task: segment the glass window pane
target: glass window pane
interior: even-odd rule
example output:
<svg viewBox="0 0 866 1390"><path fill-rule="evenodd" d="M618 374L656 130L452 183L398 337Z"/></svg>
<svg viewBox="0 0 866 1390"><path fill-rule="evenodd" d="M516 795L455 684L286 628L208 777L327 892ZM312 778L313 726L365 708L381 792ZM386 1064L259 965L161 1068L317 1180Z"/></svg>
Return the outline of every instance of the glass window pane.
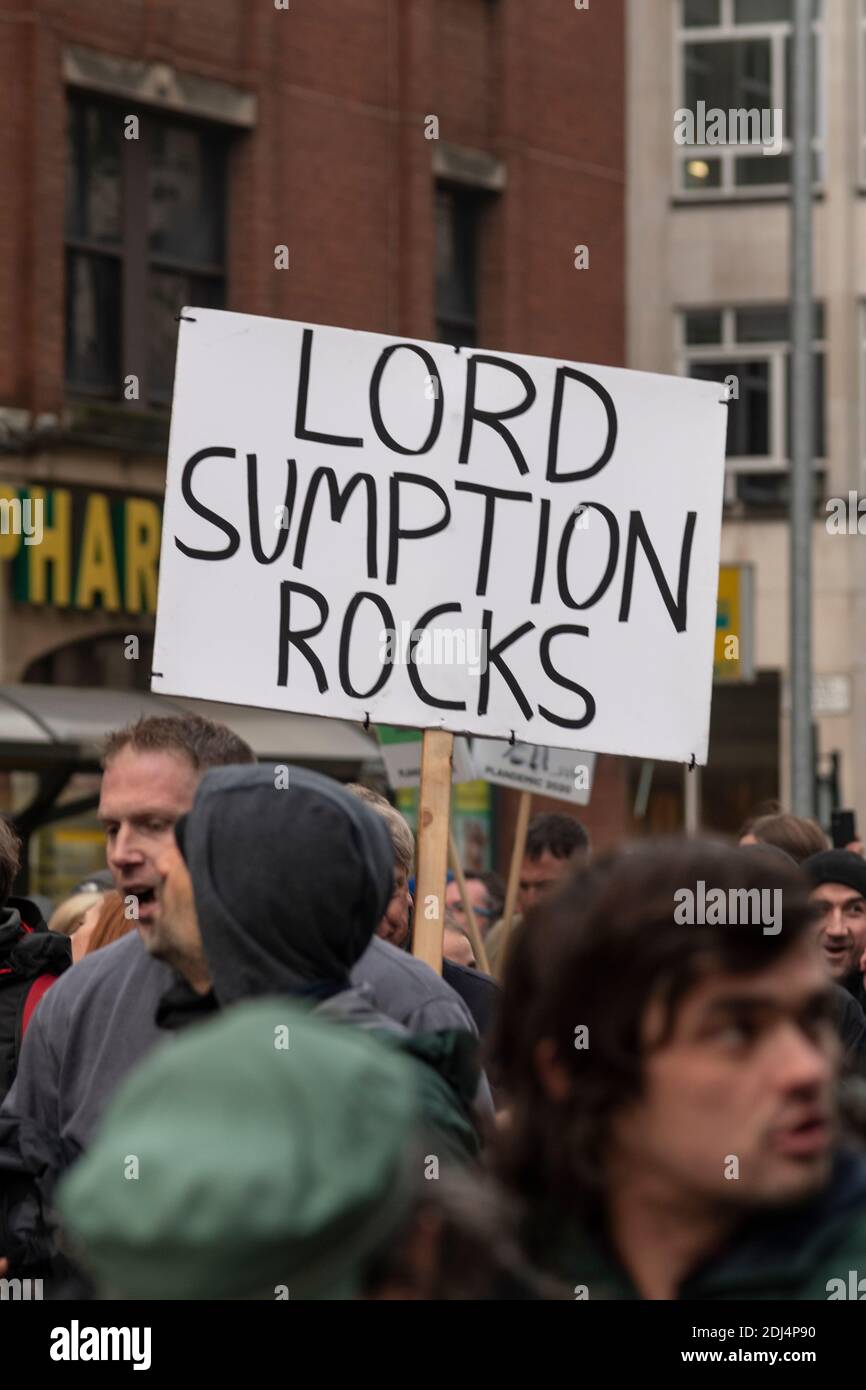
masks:
<svg viewBox="0 0 866 1390"><path fill-rule="evenodd" d="M688 345L696 345L717 344L721 342L722 332L722 316L720 311L690 311L685 314L685 340Z"/></svg>
<svg viewBox="0 0 866 1390"><path fill-rule="evenodd" d="M792 9L791 0L735 0L734 15L735 23L754 23L784 21L790 22L792 18Z"/></svg>
<svg viewBox="0 0 866 1390"><path fill-rule="evenodd" d="M224 257L224 187L225 145L220 139L193 128L156 123L150 127L148 208L148 231L151 254L203 266L222 266Z"/></svg>
<svg viewBox="0 0 866 1390"><path fill-rule="evenodd" d="M689 375L694 378L722 383L731 375L737 378L738 398L730 401L728 410L727 453L729 457L760 457L769 455L770 389L770 363L766 361L744 361L692 362L689 367Z"/></svg>
<svg viewBox="0 0 866 1390"><path fill-rule="evenodd" d="M737 311L735 334L737 342L780 342L787 343L789 339L789 310L787 305L741 309Z"/></svg>
<svg viewBox="0 0 866 1390"><path fill-rule="evenodd" d="M708 111L713 108L724 110L771 107L771 49L769 40L755 39L684 44L685 80L685 106L696 113L698 101L703 101Z"/></svg>
<svg viewBox="0 0 866 1390"><path fill-rule="evenodd" d="M683 0L683 25L689 27L715 26L720 23L720 0Z"/></svg>
<svg viewBox="0 0 866 1390"><path fill-rule="evenodd" d="M764 156L761 152L751 156L739 156L734 160L735 172L735 183L737 187L757 187L780 186L788 183L790 179L790 155Z"/></svg>
<svg viewBox="0 0 866 1390"><path fill-rule="evenodd" d="M120 161L123 117L112 108L74 101L68 109L65 208L67 236L105 244L118 243L121 231Z"/></svg>
<svg viewBox="0 0 866 1390"><path fill-rule="evenodd" d="M452 188L440 188L436 192L435 215L436 272L435 285L436 316L441 325L449 325L447 341L473 346L476 339L476 256L478 201L477 197ZM454 335L461 326L462 332L459 338Z"/></svg>
<svg viewBox="0 0 866 1390"><path fill-rule="evenodd" d="M167 402L171 400L176 350L178 326L175 317L184 305L211 308L223 308L225 301L224 281L152 269L148 281L149 396L152 402Z"/></svg>
<svg viewBox="0 0 866 1390"><path fill-rule="evenodd" d="M112 396L118 394L120 377L120 263L113 258L69 251L67 255L66 312L66 376L70 388Z"/></svg>
<svg viewBox="0 0 866 1390"><path fill-rule="evenodd" d="M683 164L684 186L687 190L709 190L721 188L722 172L722 166L720 159L702 159L688 159Z"/></svg>
<svg viewBox="0 0 866 1390"><path fill-rule="evenodd" d="M735 0L734 15L735 23L753 23L783 21L793 22L792 0ZM822 10L822 0L812 0L812 17L815 21L821 18Z"/></svg>

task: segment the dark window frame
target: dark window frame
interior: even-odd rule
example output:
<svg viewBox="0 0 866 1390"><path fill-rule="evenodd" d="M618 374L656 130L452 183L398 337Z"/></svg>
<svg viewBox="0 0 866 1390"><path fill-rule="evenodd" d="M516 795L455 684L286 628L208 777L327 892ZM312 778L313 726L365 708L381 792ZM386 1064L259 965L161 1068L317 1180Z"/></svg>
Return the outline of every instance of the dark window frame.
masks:
<svg viewBox="0 0 866 1390"><path fill-rule="evenodd" d="M481 246L482 220L490 194L473 186L440 178L435 184L434 197L436 203L434 237L438 236L440 199L446 197L451 199L453 220L452 233L457 245L458 265L467 267L466 286L457 285L452 303L443 302L443 286L438 273L439 263L438 244L434 261L434 308L437 340L462 347L477 347L479 343L479 272ZM458 303L463 288L468 288L468 305L464 310Z"/></svg>
<svg viewBox="0 0 866 1390"><path fill-rule="evenodd" d="M726 463L736 474L790 472L791 389L790 384L791 352L789 309L786 303L762 304L729 304L722 306L696 306L680 310L677 316L679 372L691 378L723 381L728 374L740 375L744 367L751 369L767 364L766 394L768 453L746 454L731 451L736 440L745 438L750 428L762 429L760 422L737 421L736 414L749 398L729 402L729 425L726 446ZM813 369L816 375L816 389L813 454L817 466L825 463L828 455L827 330L824 302L815 300L812 346ZM718 342L702 344L689 343L689 321L707 320L711 314L720 314L721 333ZM778 314L780 337L740 331L751 316L753 325L762 312Z"/></svg>
<svg viewBox="0 0 866 1390"><path fill-rule="evenodd" d="M232 131L214 122L115 99L80 88L67 90L67 122L78 121L89 107L111 112L117 121L119 148L120 232L116 242L106 242L72 234L64 227L65 274L64 300L66 355L64 366L65 391L70 398L114 403L134 410L158 410L170 404L170 392L154 388L151 378L150 290L153 276L163 273L183 275L209 285L214 308L226 304L228 275L227 218ZM192 260L149 247L149 147L148 132L158 125L172 129L193 130L207 139L209 157L218 160L217 204L212 211L221 244L221 260L216 263ZM110 387L77 379L70 373L71 307L70 297L73 259L98 257L116 264L119 276L118 307L119 321L114 331L119 349L116 378ZM139 399L125 400L123 378L134 373L139 379ZM139 119L139 139L125 139L124 120L133 114ZM81 175L82 187L87 182L86 168Z"/></svg>

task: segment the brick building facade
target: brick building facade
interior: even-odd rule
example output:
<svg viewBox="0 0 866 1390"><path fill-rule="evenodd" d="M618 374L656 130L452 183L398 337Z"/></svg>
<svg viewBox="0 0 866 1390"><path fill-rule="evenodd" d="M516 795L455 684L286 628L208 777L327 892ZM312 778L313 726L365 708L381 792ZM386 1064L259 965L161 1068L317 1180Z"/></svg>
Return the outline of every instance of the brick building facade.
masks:
<svg viewBox="0 0 866 1390"><path fill-rule="evenodd" d="M624 21L622 0L577 9L566 0L314 0L75 0L8 0L0 9L0 165L7 175L0 210L0 481L10 492L45 497L52 544L26 552L18 537L0 536L0 562L13 576L0 584L0 681L38 680L81 684L143 679L116 659L123 635L153 630L148 582L129 578L132 550L144 566L152 543L146 505L162 495L174 312L199 294L231 310L613 365L624 362ZM625 766L602 758L588 821L599 843L619 834L628 822ZM116 539L117 594L97 602L101 527L110 513ZM500 848L505 848L514 807L502 795ZM575 269L577 244L589 248L590 270ZM106 498L104 513L87 498L95 490Z"/></svg>

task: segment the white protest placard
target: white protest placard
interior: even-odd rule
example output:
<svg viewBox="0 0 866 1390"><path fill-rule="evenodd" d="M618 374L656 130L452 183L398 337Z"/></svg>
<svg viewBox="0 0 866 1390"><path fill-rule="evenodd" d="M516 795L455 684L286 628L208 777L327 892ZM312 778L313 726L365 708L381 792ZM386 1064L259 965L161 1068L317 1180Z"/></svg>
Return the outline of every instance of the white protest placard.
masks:
<svg viewBox="0 0 866 1390"><path fill-rule="evenodd" d="M527 745L516 741L513 745L508 741L475 739L472 746L473 761L479 778L495 784L584 805L590 802L596 758L595 753Z"/></svg>
<svg viewBox="0 0 866 1390"><path fill-rule="evenodd" d="M190 307L181 315L168 461L152 690L369 722L469 733L551 746L704 763L708 740L727 412L721 387L712 383L477 350Z"/></svg>

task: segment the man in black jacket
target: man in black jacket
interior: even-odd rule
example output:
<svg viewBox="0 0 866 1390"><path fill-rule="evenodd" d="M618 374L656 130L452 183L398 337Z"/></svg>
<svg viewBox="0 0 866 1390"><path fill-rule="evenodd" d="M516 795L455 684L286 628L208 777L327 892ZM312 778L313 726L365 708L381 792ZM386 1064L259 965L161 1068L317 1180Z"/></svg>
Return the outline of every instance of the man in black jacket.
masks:
<svg viewBox="0 0 866 1390"><path fill-rule="evenodd" d="M11 1087L16 1073L22 1038L38 999L72 963L70 938L49 931L37 907L29 899L9 897L9 893L20 865L20 841L7 821L0 817L0 1104Z"/></svg>
<svg viewBox="0 0 866 1390"><path fill-rule="evenodd" d="M834 849L813 855L805 860L802 866L813 886L811 897L821 913L819 924L819 939L827 968L836 982L845 987L861 1006L865 1003L860 961L866 946L866 862L862 857L847 850Z"/></svg>

